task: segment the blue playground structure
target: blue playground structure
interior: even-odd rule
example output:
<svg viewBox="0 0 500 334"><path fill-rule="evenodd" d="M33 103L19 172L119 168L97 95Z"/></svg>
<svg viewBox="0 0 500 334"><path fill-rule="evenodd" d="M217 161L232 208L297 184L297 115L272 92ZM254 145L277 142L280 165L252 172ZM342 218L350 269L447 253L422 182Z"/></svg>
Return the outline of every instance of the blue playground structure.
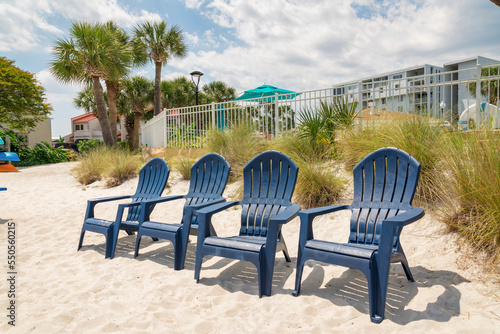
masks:
<svg viewBox="0 0 500 334"><path fill-rule="evenodd" d="M8 152L10 151L10 147L9 143L6 144L4 140L0 137L0 172L12 172L19 171L10 163L13 161L20 161L19 157L16 153L12 152Z"/></svg>

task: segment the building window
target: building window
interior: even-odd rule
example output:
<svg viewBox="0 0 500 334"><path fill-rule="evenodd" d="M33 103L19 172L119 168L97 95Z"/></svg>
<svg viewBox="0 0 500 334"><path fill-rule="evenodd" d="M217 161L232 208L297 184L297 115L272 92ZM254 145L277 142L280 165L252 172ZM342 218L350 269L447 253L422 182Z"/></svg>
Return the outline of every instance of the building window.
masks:
<svg viewBox="0 0 500 334"><path fill-rule="evenodd" d="M382 98L382 105L385 105L386 103L386 98Z"/></svg>
<svg viewBox="0 0 500 334"><path fill-rule="evenodd" d="M77 125L76 123L75 128L76 131L83 130L83 123L82 125L78 124Z"/></svg>
<svg viewBox="0 0 500 334"><path fill-rule="evenodd" d="M393 79L401 79L402 78L402 74L398 74L400 75L394 75Z"/></svg>

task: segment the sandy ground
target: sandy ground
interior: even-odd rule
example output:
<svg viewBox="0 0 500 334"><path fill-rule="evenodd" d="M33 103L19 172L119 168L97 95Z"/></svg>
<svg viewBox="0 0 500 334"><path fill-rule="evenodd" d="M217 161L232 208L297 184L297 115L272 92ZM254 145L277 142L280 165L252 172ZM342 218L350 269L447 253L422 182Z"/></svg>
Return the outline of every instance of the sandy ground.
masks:
<svg viewBox="0 0 500 334"><path fill-rule="evenodd" d="M79 185L70 172L76 162L20 169L19 173L0 173L0 186L6 186L9 190L0 192L0 255L2 271L0 277L0 332L75 333L142 332L175 333L297 333L324 333L352 331L363 333L421 332L432 333L500 333L500 284L497 276L484 276L471 261L465 261L454 236L444 233L444 226L429 215L404 230L402 240L416 281L412 283L406 280L400 265L392 265L385 321L378 325L370 323L366 280L359 271L309 261L305 266L301 296L293 297L299 225L298 218L284 226L283 230L292 258L292 263L286 263L282 254L277 254L273 284L272 296L258 298L257 270L249 263L214 257L205 260L198 285L194 279L195 237L191 237L185 270L173 271L173 247L168 241L153 242L147 238L143 239L140 257L133 259L135 237L120 233L115 259L104 259L104 236L88 232L81 251L76 251L87 199L133 193L138 179L131 180L116 188L104 189L104 181L87 186ZM337 241L347 241L349 212L323 217L315 224L316 237ZM221 236L237 233L239 210L230 210L214 216L216 229ZM157 206L152 217L160 221L180 222L183 200ZM7 265L9 225L15 225L15 299L9 297L11 269ZM189 182L181 180L173 171L166 194L186 194ZM116 203L102 204L96 208L96 215L112 219L116 212ZM15 328L8 324L9 300L15 300Z"/></svg>

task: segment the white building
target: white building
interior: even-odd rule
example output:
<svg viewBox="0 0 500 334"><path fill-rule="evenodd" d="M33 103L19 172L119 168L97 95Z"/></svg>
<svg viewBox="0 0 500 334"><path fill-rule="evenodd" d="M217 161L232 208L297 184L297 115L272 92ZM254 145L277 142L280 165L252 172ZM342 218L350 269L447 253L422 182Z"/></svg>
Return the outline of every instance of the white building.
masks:
<svg viewBox="0 0 500 334"><path fill-rule="evenodd" d="M469 93L468 83L475 81L482 65L500 64L500 62L496 60L478 56L478 57L447 63L442 66L426 64L393 71L340 84L333 87L333 95L346 97L349 102L358 101L361 109L374 108L401 112L405 111L414 113L429 112L433 114L444 111L453 110L455 114L463 110L475 102L475 98ZM485 96L480 98L485 101Z"/></svg>

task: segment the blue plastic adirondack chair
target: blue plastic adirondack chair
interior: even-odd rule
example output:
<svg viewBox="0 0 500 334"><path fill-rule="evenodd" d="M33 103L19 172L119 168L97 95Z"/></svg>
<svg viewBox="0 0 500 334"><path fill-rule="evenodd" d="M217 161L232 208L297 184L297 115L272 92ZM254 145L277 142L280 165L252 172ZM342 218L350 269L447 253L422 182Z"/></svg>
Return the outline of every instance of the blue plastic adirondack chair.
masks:
<svg viewBox="0 0 500 334"><path fill-rule="evenodd" d="M196 210L218 203L225 202L225 198L222 195L227 183L230 170L228 162L221 156L215 153L211 153L206 155L199 160L192 166L189 191L186 195L169 196L150 200L141 203L141 216L139 220L139 228L136 243L134 257L137 257L142 236L147 236L169 240L173 243L174 249L174 270L182 270L184 266L189 235L192 234L196 235L198 230L198 218L196 214ZM183 211L182 222L179 224L172 224L150 221L151 207L159 203L183 198L187 199L186 200ZM216 235L211 225L210 235Z"/></svg>
<svg viewBox="0 0 500 334"><path fill-rule="evenodd" d="M297 204L291 203L291 198L294 190L298 172L298 167L288 156L276 151L267 151L255 157L243 168L244 184L244 195L242 200L218 204L198 210L199 228L196 256L195 273L195 278L198 283L203 258L208 255L213 255L252 262L257 268L259 281L259 296L271 294L272 280L276 252L283 251L287 262L291 261L281 231L281 226L295 217L300 208ZM215 213L237 205L242 205L241 224L239 236L227 237L210 236L209 229L211 222L211 218Z"/></svg>
<svg viewBox="0 0 500 334"><path fill-rule="evenodd" d="M413 282L413 278L399 238L402 228L424 216L424 209L411 207L420 172L420 163L404 151L393 148L382 148L371 153L353 168L354 184L354 199L351 205L330 206L305 210L298 213L301 221L297 266L295 296L299 294L304 263L309 260L316 260L360 270L366 277L368 282L369 308L372 322L380 323L384 318L390 263L400 262L403 266L407 279ZM348 244L341 244L315 239L313 235L313 219L318 216L347 209L352 211Z"/></svg>
<svg viewBox="0 0 500 334"><path fill-rule="evenodd" d="M113 258L119 232L120 229L125 230L129 235L138 230L138 222L141 211L141 202L159 197L165 188L168 178L170 170L166 162L160 158L154 158L147 163L141 170L139 174L138 186L135 195L118 196L89 200L78 246L78 250L82 247L83 239L86 231L90 231L98 233L104 234L106 238L106 249L105 258ZM94 209L96 205L100 203L118 200L126 199L131 198L131 203L119 204L116 219L111 221L94 217ZM126 220L122 220L124 211L128 207L128 212Z"/></svg>

